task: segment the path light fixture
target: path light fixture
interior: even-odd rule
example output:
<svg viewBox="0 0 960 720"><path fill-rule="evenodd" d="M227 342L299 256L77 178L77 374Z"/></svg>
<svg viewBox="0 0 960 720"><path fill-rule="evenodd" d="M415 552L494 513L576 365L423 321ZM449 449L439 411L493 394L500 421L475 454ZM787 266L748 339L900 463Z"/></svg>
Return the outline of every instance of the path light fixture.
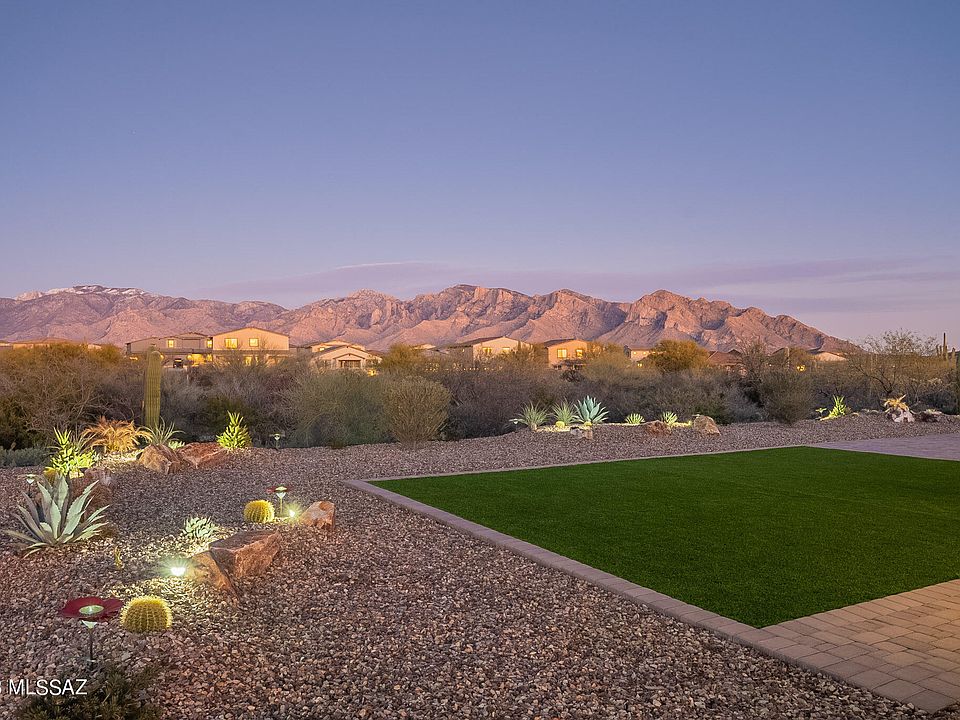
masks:
<svg viewBox="0 0 960 720"><path fill-rule="evenodd" d="M279 433L274 433L272 437L274 442L274 449L278 452L281 448L281 439L284 437L283 434L278 432Z"/></svg>
<svg viewBox="0 0 960 720"><path fill-rule="evenodd" d="M268 488L268 492L275 494L279 501L279 515L283 517L283 500L289 489L287 486L281 485L277 485Z"/></svg>
<svg viewBox="0 0 960 720"><path fill-rule="evenodd" d="M88 636L88 656L87 661L90 665L94 663L93 648L93 635L94 629L99 623L108 621L118 615L123 606L123 602L116 597L103 598L91 596L72 599L59 610L60 615L72 619L78 619L87 628Z"/></svg>

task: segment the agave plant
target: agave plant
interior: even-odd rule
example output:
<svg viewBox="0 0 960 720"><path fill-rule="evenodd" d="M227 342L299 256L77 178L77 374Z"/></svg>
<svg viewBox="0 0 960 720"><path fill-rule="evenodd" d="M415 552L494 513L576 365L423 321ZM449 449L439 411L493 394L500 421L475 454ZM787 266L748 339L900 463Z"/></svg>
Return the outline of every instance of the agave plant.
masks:
<svg viewBox="0 0 960 720"><path fill-rule="evenodd" d="M92 445L100 447L105 454L117 454L121 455L133 452L136 448L140 439L143 435L143 431L135 426L133 422L118 420L108 420L102 415L96 424L90 427L89 431L92 437Z"/></svg>
<svg viewBox="0 0 960 720"><path fill-rule="evenodd" d="M54 429L56 443L50 448L52 455L48 469L54 473L68 479L80 476L84 470L95 464L97 457L93 447L93 436L88 430L79 433L66 429Z"/></svg>
<svg viewBox="0 0 960 720"><path fill-rule="evenodd" d="M25 503L17 508L18 515L14 515L24 531L4 530L5 534L27 544L26 556L46 547L62 546L87 540L97 535L106 524L101 518L107 506L101 507L87 513L91 493L97 482L90 483L76 498L71 498L69 481L66 476L58 474L52 483L43 477L37 478L35 486L37 494L34 498L21 490Z"/></svg>
<svg viewBox="0 0 960 720"><path fill-rule="evenodd" d="M219 530L218 526L208 517L196 516L190 516L185 521L182 536L189 541L195 543L205 543L210 541Z"/></svg>
<svg viewBox="0 0 960 720"><path fill-rule="evenodd" d="M849 412L849 408L845 403L845 398L842 396L833 396L833 405L828 412L826 408L821 408L817 410L821 415L821 420L832 420L847 415Z"/></svg>
<svg viewBox="0 0 960 720"><path fill-rule="evenodd" d="M521 410L519 416L510 420L512 422L524 425L534 431L540 426L546 424L549 416L547 411L532 402L528 402Z"/></svg>
<svg viewBox="0 0 960 720"><path fill-rule="evenodd" d="M627 415L624 422L628 425L639 425L644 423L644 417L638 413L632 413Z"/></svg>
<svg viewBox="0 0 960 720"><path fill-rule="evenodd" d="M593 397L588 396L576 403L574 408L575 412L575 420L583 424L592 426L602 424L607 418L607 412L600 403L596 401Z"/></svg>
<svg viewBox="0 0 960 720"><path fill-rule="evenodd" d="M228 424L224 432L217 437L217 442L223 447L229 449L237 449L250 447L252 443L251 437L249 431L243 422L243 417L238 413L228 412Z"/></svg>
<svg viewBox="0 0 960 720"><path fill-rule="evenodd" d="M551 414L555 422L555 426L559 428L563 428L572 424L576 419L576 413L574 408L568 401L564 400L554 404L551 409Z"/></svg>
<svg viewBox="0 0 960 720"><path fill-rule="evenodd" d="M665 411L660 415L660 420L670 427L677 426L679 422L677 414L671 411Z"/></svg>
<svg viewBox="0 0 960 720"><path fill-rule="evenodd" d="M156 427L151 428L147 427L140 430L141 435L149 445L165 446L170 447L177 442L174 437L180 433L173 423L167 424L161 418Z"/></svg>

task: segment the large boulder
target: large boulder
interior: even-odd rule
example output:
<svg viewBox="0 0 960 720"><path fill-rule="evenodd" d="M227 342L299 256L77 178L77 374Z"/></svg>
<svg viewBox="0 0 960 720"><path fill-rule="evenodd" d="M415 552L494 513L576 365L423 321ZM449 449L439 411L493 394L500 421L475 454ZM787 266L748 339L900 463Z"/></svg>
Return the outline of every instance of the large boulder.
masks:
<svg viewBox="0 0 960 720"><path fill-rule="evenodd" d="M935 409L927 409L917 413L916 418L922 422L939 422L944 419L944 414L940 411Z"/></svg>
<svg viewBox="0 0 960 720"><path fill-rule="evenodd" d="M672 434L672 428L665 422L658 420L655 420L644 423L640 426L645 433L656 436Z"/></svg>
<svg viewBox="0 0 960 720"><path fill-rule="evenodd" d="M179 472L182 468L182 462L177 452L166 446L160 445L149 445L141 454L137 462L150 470L164 474L171 474Z"/></svg>
<svg viewBox="0 0 960 720"><path fill-rule="evenodd" d="M215 442L206 443L190 443L179 449L177 453L183 462L195 469L201 469L213 467L219 465L228 459L228 451Z"/></svg>
<svg viewBox="0 0 960 720"><path fill-rule="evenodd" d="M225 592L232 602L236 603L239 599L239 595L233 582L227 573L223 570L209 551L205 551L191 557L187 574L187 578L210 586L217 590Z"/></svg>
<svg viewBox="0 0 960 720"><path fill-rule="evenodd" d="M114 479L104 467L92 467L87 469L82 477L69 480L71 497L75 498L82 494L90 485L97 483L90 494L89 508L94 509L108 506L113 502Z"/></svg>
<svg viewBox="0 0 960 720"><path fill-rule="evenodd" d="M216 541L210 545L210 554L222 570L233 580L261 575L269 566L280 549L280 533L273 530L251 530L239 532L230 537Z"/></svg>
<svg viewBox="0 0 960 720"><path fill-rule="evenodd" d="M912 412L909 408L892 408L886 412L886 416L895 423L914 423L915 418Z"/></svg>
<svg viewBox="0 0 960 720"><path fill-rule="evenodd" d="M593 440L594 436L593 427L588 427L576 426L571 428L570 433L572 437L582 439Z"/></svg>
<svg viewBox="0 0 960 720"><path fill-rule="evenodd" d="M695 431L702 435L719 435L720 431L716 423L711 417L704 415L694 415L692 422L692 426Z"/></svg>
<svg viewBox="0 0 960 720"><path fill-rule="evenodd" d="M335 504L329 501L319 501L310 505L299 517L299 523L304 526L320 528L333 529L335 522Z"/></svg>

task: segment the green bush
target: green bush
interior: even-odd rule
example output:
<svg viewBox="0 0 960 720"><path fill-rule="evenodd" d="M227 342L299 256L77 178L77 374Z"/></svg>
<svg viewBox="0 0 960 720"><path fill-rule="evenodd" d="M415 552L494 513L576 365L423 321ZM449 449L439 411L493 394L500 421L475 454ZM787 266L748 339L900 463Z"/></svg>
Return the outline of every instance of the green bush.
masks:
<svg viewBox="0 0 960 720"><path fill-rule="evenodd" d="M422 377L411 376L404 378L393 378L388 380L385 393L385 415L389 432L395 440L405 443L417 443L436 439L442 427L448 418L448 410L451 398L449 391L438 383Z"/></svg>
<svg viewBox="0 0 960 720"><path fill-rule="evenodd" d="M770 370L764 374L759 390L764 409L771 418L787 425L791 425L800 420L809 417L813 410L813 389L808 375L791 368L779 368Z"/></svg>
<svg viewBox="0 0 960 720"><path fill-rule="evenodd" d="M18 467L25 467L44 466L49 462L50 456L50 450L44 447L37 447L7 450L0 447L0 467L5 467L9 468Z"/></svg>

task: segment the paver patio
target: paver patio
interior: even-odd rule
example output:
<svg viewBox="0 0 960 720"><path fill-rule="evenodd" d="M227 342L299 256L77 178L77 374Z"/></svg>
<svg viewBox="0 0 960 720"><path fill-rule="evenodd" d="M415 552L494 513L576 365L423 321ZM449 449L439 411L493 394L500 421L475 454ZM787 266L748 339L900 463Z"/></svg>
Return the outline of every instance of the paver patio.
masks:
<svg viewBox="0 0 960 720"><path fill-rule="evenodd" d="M954 580L757 629L684 602L446 512L363 481L348 481L348 484L534 560L538 563L576 576L683 621L707 629L778 658L832 676L897 701L910 703L922 710L933 713L960 701L960 580ZM960 461L960 433L946 435L822 444L817 447Z"/></svg>

